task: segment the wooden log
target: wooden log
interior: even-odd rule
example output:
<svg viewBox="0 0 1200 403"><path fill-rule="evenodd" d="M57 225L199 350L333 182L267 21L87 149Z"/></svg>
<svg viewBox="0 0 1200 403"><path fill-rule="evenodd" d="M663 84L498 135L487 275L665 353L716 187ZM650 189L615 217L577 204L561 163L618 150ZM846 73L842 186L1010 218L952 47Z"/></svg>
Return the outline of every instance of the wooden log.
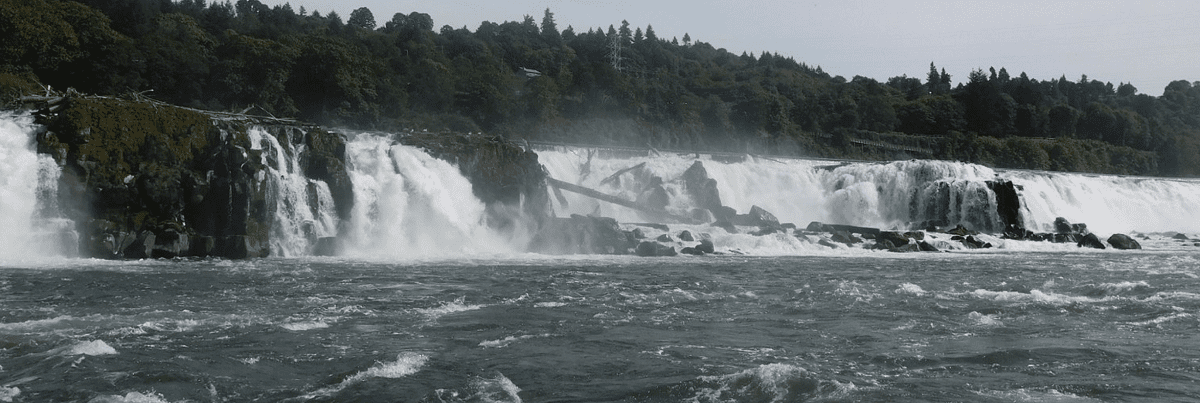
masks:
<svg viewBox="0 0 1200 403"><path fill-rule="evenodd" d="M547 183L556 188L573 192L603 201L670 219L674 220L680 223L695 224L695 220L690 218L672 214L664 210L652 208L638 203L615 196L610 195L588 188L547 177L546 179Z"/></svg>
<svg viewBox="0 0 1200 403"><path fill-rule="evenodd" d="M634 166L623 169L620 170L606 178L601 181L600 184L603 185L617 180L621 175L625 173L645 166L645 161Z"/></svg>

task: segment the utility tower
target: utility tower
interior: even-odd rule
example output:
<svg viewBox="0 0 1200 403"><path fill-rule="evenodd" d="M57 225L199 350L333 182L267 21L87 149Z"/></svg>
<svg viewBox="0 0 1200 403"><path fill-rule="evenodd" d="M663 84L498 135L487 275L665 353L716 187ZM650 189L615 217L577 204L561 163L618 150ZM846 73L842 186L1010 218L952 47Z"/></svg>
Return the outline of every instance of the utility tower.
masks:
<svg viewBox="0 0 1200 403"><path fill-rule="evenodd" d="M618 71L623 71L622 62L623 57L621 56L622 46L622 40L620 35L612 35L608 44L609 52L607 56L608 59L613 68Z"/></svg>

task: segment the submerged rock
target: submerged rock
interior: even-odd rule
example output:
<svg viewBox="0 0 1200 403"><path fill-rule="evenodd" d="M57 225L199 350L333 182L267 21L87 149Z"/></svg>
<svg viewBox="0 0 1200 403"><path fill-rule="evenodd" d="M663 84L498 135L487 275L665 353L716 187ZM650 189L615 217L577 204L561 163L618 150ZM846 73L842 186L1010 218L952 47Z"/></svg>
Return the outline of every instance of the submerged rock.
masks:
<svg viewBox="0 0 1200 403"><path fill-rule="evenodd" d="M662 257L677 256L678 253L676 252L674 247L663 245L657 242L643 241L637 245L635 252L638 256L649 257Z"/></svg>
<svg viewBox="0 0 1200 403"><path fill-rule="evenodd" d="M1134 239L1127 235L1118 233L1110 236L1107 241L1114 249L1125 250L1131 250L1142 249L1140 244Z"/></svg>

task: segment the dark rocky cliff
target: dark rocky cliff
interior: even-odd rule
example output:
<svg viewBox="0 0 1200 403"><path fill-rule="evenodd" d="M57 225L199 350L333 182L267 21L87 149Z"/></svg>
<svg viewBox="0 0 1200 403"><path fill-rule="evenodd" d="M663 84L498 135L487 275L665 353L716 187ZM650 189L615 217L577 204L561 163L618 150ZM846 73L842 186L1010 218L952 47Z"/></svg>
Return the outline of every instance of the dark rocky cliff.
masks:
<svg viewBox="0 0 1200 403"><path fill-rule="evenodd" d="M340 220L348 221L355 198L347 164L346 137L318 127L284 120L208 112L172 106L145 99L94 97L71 94L37 101L37 121L46 129L37 135L38 151L52 155L62 168L57 197L61 217L74 220L81 257L126 258L205 256L240 258L271 256L271 227L277 210L266 175L271 158L260 144L252 146L248 130L258 126L275 138L288 153L296 153L304 176L327 183ZM476 195L488 205L493 227L514 227L514 217L532 216L539 221L547 213L548 199L544 185L545 175L534 154L498 137L443 135L397 135L397 141L422 147L436 157L455 163L472 183ZM519 213L510 206L523 206Z"/></svg>

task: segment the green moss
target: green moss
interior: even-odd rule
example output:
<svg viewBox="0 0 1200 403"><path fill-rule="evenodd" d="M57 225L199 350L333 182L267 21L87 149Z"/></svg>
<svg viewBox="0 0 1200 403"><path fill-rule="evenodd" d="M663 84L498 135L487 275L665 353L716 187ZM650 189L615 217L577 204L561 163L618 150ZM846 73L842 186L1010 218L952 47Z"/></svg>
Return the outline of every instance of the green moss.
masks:
<svg viewBox="0 0 1200 403"><path fill-rule="evenodd" d="M70 155L80 161L94 161L98 164L92 174L109 183L121 181L125 176L137 173L136 169L144 162L156 162L160 164L189 166L196 153L208 145L210 131L215 130L212 119L205 114L191 110L152 103L105 98L90 98L76 97L66 101L63 109L50 126L63 142L71 145Z"/></svg>

